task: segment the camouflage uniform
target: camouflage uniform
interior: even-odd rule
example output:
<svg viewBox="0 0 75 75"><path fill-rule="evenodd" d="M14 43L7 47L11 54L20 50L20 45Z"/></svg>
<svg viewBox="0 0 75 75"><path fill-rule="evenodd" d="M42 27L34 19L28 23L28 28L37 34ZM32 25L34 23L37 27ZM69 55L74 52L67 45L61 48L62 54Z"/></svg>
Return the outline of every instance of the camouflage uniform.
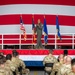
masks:
<svg viewBox="0 0 75 75"><path fill-rule="evenodd" d="M62 61L55 63L53 66L53 70L51 74L51 75L55 75L55 72L59 73L58 72L59 68L63 65L63 61Z"/></svg>
<svg viewBox="0 0 75 75"><path fill-rule="evenodd" d="M26 67L26 66L24 62L20 59L16 57L17 58L13 57L12 60L12 61L14 64L16 68L16 73L19 74L20 74L19 70L17 69L20 67L22 67L22 75L24 74L28 75L29 73L29 69L24 68Z"/></svg>
<svg viewBox="0 0 75 75"><path fill-rule="evenodd" d="M0 75L13 75L13 73L11 71L9 66L5 65L3 69L3 67L0 67Z"/></svg>
<svg viewBox="0 0 75 75"><path fill-rule="evenodd" d="M6 64L10 66L11 71L15 71L16 69L14 65L11 60L7 60L6 63Z"/></svg>
<svg viewBox="0 0 75 75"><path fill-rule="evenodd" d="M57 59L51 54L50 54L44 58L43 62L44 66L46 63L56 63L57 61ZM45 67L45 70L51 72L52 70L52 68L50 67Z"/></svg>
<svg viewBox="0 0 75 75"><path fill-rule="evenodd" d="M68 75L75 75L75 73L71 71Z"/></svg>
<svg viewBox="0 0 75 75"><path fill-rule="evenodd" d="M19 70L18 72L19 62L16 57L12 57L12 60L11 60L14 65L14 66L16 69L16 74L20 75Z"/></svg>
<svg viewBox="0 0 75 75"><path fill-rule="evenodd" d="M71 70L71 64L65 65L67 64L63 64L61 67L61 69L60 67L57 75L65 75L69 74L69 73Z"/></svg>
<svg viewBox="0 0 75 75"><path fill-rule="evenodd" d="M21 59L17 58L17 59L19 62L19 66L23 67L22 68L22 75L29 75L29 69L27 69L25 64Z"/></svg>

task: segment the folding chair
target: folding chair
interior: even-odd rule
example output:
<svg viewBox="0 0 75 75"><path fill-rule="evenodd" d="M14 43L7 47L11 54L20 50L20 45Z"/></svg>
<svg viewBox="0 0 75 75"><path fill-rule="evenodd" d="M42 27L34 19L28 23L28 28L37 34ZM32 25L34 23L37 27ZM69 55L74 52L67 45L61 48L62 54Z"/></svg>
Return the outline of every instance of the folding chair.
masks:
<svg viewBox="0 0 75 75"><path fill-rule="evenodd" d="M45 67L49 67L53 68L53 64L55 63L47 63L46 62ZM49 75L52 73L50 72L49 72L45 70L44 71L44 75L46 75L46 73Z"/></svg>

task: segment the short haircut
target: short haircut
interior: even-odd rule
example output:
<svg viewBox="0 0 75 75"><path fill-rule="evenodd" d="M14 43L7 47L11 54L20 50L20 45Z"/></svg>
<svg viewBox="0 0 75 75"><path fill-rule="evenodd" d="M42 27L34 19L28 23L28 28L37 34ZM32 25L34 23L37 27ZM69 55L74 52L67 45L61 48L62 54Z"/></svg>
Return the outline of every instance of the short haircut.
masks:
<svg viewBox="0 0 75 75"><path fill-rule="evenodd" d="M49 52L50 53L52 54L53 53L53 49L50 49Z"/></svg>
<svg viewBox="0 0 75 75"><path fill-rule="evenodd" d="M68 55L68 50L64 50L64 56Z"/></svg>
<svg viewBox="0 0 75 75"><path fill-rule="evenodd" d="M16 50L12 50L12 53L17 52Z"/></svg>
<svg viewBox="0 0 75 75"><path fill-rule="evenodd" d="M0 55L0 64L4 64L6 62L6 58L2 55Z"/></svg>
<svg viewBox="0 0 75 75"><path fill-rule="evenodd" d="M11 60L12 56L11 54L7 54L6 56L6 60Z"/></svg>
<svg viewBox="0 0 75 75"><path fill-rule="evenodd" d="M0 55L4 55L4 53L2 52L0 52Z"/></svg>
<svg viewBox="0 0 75 75"><path fill-rule="evenodd" d="M17 52L13 52L12 56L13 54L13 58L14 57L18 56L20 54Z"/></svg>
<svg viewBox="0 0 75 75"><path fill-rule="evenodd" d="M75 59L74 57L71 61L71 65L75 65Z"/></svg>

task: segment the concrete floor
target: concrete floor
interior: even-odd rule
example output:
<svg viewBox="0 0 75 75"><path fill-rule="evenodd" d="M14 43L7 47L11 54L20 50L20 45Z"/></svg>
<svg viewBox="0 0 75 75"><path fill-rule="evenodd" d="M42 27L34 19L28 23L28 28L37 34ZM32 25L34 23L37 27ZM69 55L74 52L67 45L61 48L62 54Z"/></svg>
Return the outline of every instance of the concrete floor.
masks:
<svg viewBox="0 0 75 75"><path fill-rule="evenodd" d="M30 75L44 75L44 71L30 71Z"/></svg>
<svg viewBox="0 0 75 75"><path fill-rule="evenodd" d="M32 66L34 67L27 67L30 71L30 75L47 75L49 74L45 74L44 69L44 67L36 67Z"/></svg>

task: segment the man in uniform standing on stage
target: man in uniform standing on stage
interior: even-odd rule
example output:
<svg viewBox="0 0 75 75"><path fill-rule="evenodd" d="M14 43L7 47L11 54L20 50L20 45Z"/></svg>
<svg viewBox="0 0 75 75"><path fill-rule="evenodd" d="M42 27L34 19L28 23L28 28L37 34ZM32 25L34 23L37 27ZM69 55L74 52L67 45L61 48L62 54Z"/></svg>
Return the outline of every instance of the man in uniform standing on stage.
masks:
<svg viewBox="0 0 75 75"><path fill-rule="evenodd" d="M43 48L41 40L43 27L41 22L39 18L38 21L38 25L37 23L35 31L37 34L37 44L36 48L38 49Z"/></svg>

